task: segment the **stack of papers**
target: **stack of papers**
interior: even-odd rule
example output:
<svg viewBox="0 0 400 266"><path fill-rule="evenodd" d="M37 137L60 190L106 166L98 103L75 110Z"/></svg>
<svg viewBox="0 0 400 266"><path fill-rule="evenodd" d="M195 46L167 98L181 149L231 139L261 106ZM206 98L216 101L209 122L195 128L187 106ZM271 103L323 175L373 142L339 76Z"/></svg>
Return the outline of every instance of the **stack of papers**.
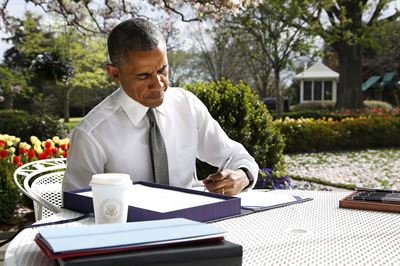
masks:
<svg viewBox="0 0 400 266"><path fill-rule="evenodd" d="M40 229L35 239L35 241L46 254L51 259L67 258L132 250L137 250L177 244L179 243L199 241L220 241L224 239L223 234L225 231L212 224L206 224L182 218L129 223L123 224L100 224L77 227L49 228Z"/></svg>
<svg viewBox="0 0 400 266"><path fill-rule="evenodd" d="M128 205L130 206L148 210L163 213L171 212L184 209L192 208L205 205L223 202L227 199L216 198L205 193L202 195L162 188L152 187L135 183L130 190L128 198ZM76 194L86 196L92 198L93 196L92 190L78 193ZM163 204L159 204L161 200Z"/></svg>

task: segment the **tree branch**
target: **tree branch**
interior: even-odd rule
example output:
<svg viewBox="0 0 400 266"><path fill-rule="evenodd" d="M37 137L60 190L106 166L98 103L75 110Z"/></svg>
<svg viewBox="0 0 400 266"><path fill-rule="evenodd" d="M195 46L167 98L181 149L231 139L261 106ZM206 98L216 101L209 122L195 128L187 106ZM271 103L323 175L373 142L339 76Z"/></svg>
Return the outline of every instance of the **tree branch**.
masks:
<svg viewBox="0 0 400 266"><path fill-rule="evenodd" d="M101 33L104 33L104 29L100 26L92 11L90 9L88 5L89 3L89 1L86 1L84 5L90 16L98 29ZM107 4L109 2L106 0ZM110 9L111 11L109 12L112 12L112 9Z"/></svg>
<svg viewBox="0 0 400 266"><path fill-rule="evenodd" d="M9 26L9 22L8 22L6 14L6 10L9 0L7 0L3 2L1 7L0 8L0 15L6 28Z"/></svg>
<svg viewBox="0 0 400 266"><path fill-rule="evenodd" d="M185 15L176 9L174 8L170 5L168 0L163 0L164 7L167 9L180 16L182 21L185 22L201 21L200 20L199 18L188 19L185 19Z"/></svg>
<svg viewBox="0 0 400 266"><path fill-rule="evenodd" d="M370 26L375 22L376 22L379 17L380 16L382 11L386 4L386 1L379 0L379 1L368 23L366 24L369 26Z"/></svg>

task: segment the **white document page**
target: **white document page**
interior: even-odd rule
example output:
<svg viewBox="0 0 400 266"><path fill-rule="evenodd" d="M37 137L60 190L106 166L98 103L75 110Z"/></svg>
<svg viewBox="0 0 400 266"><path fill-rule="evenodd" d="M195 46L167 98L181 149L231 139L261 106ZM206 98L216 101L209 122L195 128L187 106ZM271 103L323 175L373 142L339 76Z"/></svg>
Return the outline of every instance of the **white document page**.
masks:
<svg viewBox="0 0 400 266"><path fill-rule="evenodd" d="M279 190L271 191L263 191L252 190L240 193L236 196L241 198L241 207L256 208L270 207L281 204L298 201L300 199L298 196L294 196L289 194L279 192Z"/></svg>
<svg viewBox="0 0 400 266"><path fill-rule="evenodd" d="M184 192L173 190L152 187L146 186L139 184L135 184L132 188L132 192L130 193L129 204L131 206L145 209L162 213L167 212L199 206L224 201L224 199L221 199L204 195L200 195ZM80 195L92 197L92 191L86 191L88 192L76 193Z"/></svg>

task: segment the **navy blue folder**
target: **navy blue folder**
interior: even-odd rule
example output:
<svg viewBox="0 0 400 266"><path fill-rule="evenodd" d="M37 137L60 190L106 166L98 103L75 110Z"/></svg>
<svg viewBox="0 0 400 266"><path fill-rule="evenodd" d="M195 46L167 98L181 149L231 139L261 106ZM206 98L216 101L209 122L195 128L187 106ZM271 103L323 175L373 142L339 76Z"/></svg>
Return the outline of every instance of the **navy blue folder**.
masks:
<svg viewBox="0 0 400 266"><path fill-rule="evenodd" d="M129 206L128 213L128 222L154 220L174 218L185 218L196 221L202 222L206 222L214 220L222 219L227 217L236 216L241 214L241 203L240 198L189 189L145 182L134 182L134 184L139 184L151 187L159 188L194 194L195 194L222 199L222 201L209 204L167 212L159 212L132 206ZM77 193L85 192L90 190L90 187L87 188L69 191L64 191L63 196L63 207L75 211L82 213L94 213L92 198L87 196L79 195Z"/></svg>

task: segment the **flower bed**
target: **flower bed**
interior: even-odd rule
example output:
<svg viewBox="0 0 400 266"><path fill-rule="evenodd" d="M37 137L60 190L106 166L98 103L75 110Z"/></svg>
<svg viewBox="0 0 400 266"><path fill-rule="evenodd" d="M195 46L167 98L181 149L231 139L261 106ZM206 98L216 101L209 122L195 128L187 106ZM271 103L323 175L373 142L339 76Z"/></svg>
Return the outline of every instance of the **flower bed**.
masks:
<svg viewBox="0 0 400 266"><path fill-rule="evenodd" d="M58 136L42 141L33 135L30 139L30 143L22 142L20 138L6 134L0 134L0 223L7 223L12 219L17 202L21 199L21 195L13 181L13 174L16 168L28 162L38 160L53 158L66 157L68 156L69 138L60 139Z"/></svg>
<svg viewBox="0 0 400 266"><path fill-rule="evenodd" d="M347 185L358 187L369 187L391 189L400 189L400 179L399 175L400 169L400 149L383 149L379 150L370 149L360 151L334 152L330 153L328 152L301 154L293 154L285 155L287 175L294 176L301 178L318 181L326 184Z"/></svg>

